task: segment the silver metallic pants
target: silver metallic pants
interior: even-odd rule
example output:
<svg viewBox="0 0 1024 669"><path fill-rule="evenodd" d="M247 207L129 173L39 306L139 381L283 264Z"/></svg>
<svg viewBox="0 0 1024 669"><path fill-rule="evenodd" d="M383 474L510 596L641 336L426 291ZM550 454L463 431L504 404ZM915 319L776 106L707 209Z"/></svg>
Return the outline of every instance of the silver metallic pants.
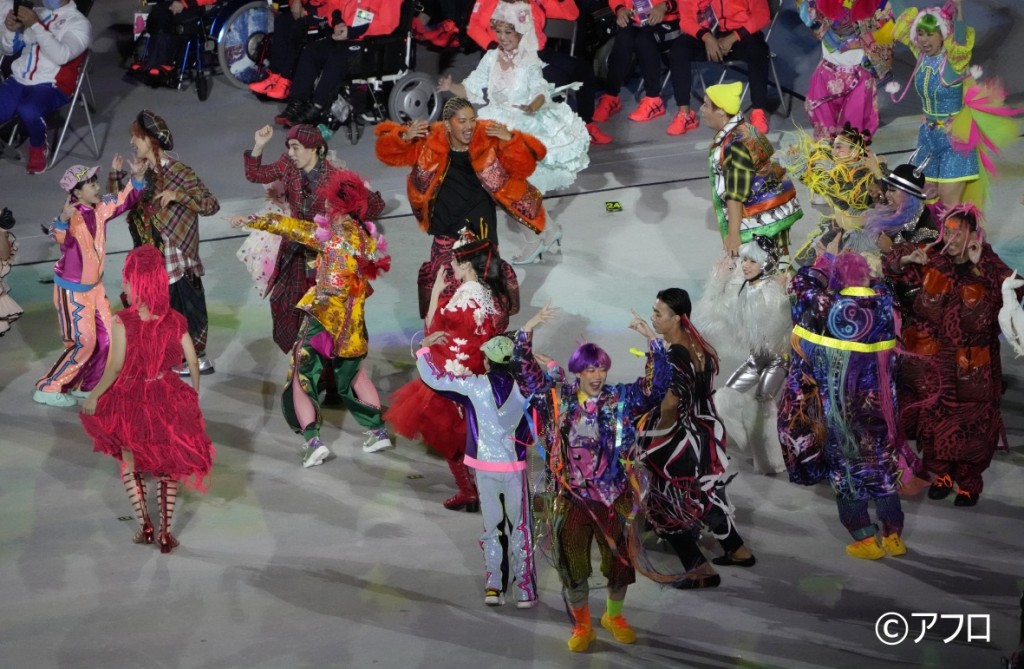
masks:
<svg viewBox="0 0 1024 669"><path fill-rule="evenodd" d="M537 599L535 569L533 556L531 498L529 491L526 472L488 472L476 469L475 473L484 528L480 541L484 554L486 573L486 588L505 593L510 584L514 584L516 601L532 601Z"/></svg>
<svg viewBox="0 0 1024 669"><path fill-rule="evenodd" d="M782 387L787 373L787 365L784 357L761 349L751 353L747 360L732 374L726 382L726 386L739 392L745 392L753 388L755 398L760 402L764 402L774 400Z"/></svg>

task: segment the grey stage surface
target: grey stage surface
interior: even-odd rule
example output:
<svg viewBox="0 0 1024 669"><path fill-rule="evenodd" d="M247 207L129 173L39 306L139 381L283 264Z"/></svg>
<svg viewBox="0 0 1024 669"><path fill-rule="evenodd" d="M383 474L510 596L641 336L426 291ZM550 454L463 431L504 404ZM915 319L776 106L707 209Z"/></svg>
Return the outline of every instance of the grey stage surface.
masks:
<svg viewBox="0 0 1024 669"><path fill-rule="evenodd" d="M280 415L279 394L288 363L269 339L269 314L233 255L242 238L220 215L202 221L215 374L204 378L201 400L218 454L209 494L183 497L175 527L183 546L168 556L130 542L134 526L117 518L131 513L112 461L93 453L74 412L33 404L31 386L57 355L59 344L47 276L54 255L36 225L59 211L58 174L72 162L90 162L82 144L52 172L30 178L19 164L0 163L1 201L19 216L20 263L8 280L27 313L0 342L0 602L0 662L5 667L421 667L540 666L748 668L991 667L1017 642L1016 599L1022 584L1022 367L1004 352L1009 390L1004 401L1011 451L995 457L979 507L964 510L920 497L906 501L908 557L866 563L848 557L830 489L796 487L783 478L754 475L748 457L735 452L732 466L741 474L729 487L741 532L759 559L755 569L722 569L723 587L703 592L666 591L643 579L630 589L625 613L640 635L635 647L617 645L602 631L586 655L571 655L564 646L569 630L552 568L540 562L541 606L530 611L484 608L478 516L444 511L439 502L452 491L448 469L419 445L401 441L393 452L363 455L358 425L338 409L327 409L324 436L336 456L312 471L300 468L298 441ZM608 125L617 143L592 151L592 165L572 190L548 199L553 219L565 226L564 253L522 271L524 313L512 321L518 325L549 299L563 310L560 320L538 333L539 346L564 360L581 335L607 347L615 362L612 380L635 377L641 366L626 350L640 341L626 329L632 307L646 315L657 290L674 284L698 292L721 247L709 213L706 174L707 129L673 140L663 134L668 119L633 125L622 115ZM105 165L116 151L127 152L128 123L145 106L168 119L181 159L193 166L221 199L225 215L259 208L263 191L243 180L240 154L275 110L217 79L210 101L198 104L193 93L130 87L119 80L113 24L123 22L133 2L99 2L92 17L99 28L93 74ZM372 341L367 366L383 396L410 377L409 339L419 325L415 317L415 271L428 249L404 202L404 172L377 164L369 135L357 147L337 138L332 145L342 159L382 190L389 204L385 222L395 267L378 285L367 310ZM1010 264L1023 269L1020 144L1005 158L990 213L990 238ZM886 106L877 149L896 161L910 153L916 130L915 109ZM952 618L941 619L916 643L922 619L914 613L989 617L991 641L971 640ZM886 646L875 637L875 620L890 610L904 615L915 626L902 644ZM116 296L128 236L120 221L111 224L108 291ZM811 230L818 214L809 208L796 236ZM506 250L519 246L516 233L502 229ZM773 140L792 124L776 115ZM971 11L1017 12L979 3ZM603 590L595 590L591 606L599 616ZM622 213L604 212L608 200L621 201ZM270 148L284 148L280 132Z"/></svg>

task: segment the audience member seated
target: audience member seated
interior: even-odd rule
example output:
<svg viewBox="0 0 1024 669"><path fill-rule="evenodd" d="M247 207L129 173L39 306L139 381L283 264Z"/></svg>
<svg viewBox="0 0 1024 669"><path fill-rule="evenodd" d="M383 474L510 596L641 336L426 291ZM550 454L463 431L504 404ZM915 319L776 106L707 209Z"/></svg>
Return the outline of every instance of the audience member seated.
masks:
<svg viewBox="0 0 1024 669"><path fill-rule="evenodd" d="M205 7L216 3L218 0L157 0L156 4L150 8L146 24L147 43L145 57L132 64L129 71L133 76L152 85L161 85L166 83L170 74L174 71L179 44L176 27L194 22L199 18Z"/></svg>
<svg viewBox="0 0 1024 669"><path fill-rule="evenodd" d="M348 77L349 42L372 36L387 35L396 30L400 20L401 3L394 0L326 0L324 8L330 18L332 28L330 36L316 41L304 48L298 62L287 107L274 121L286 127L299 124L317 125L337 95L339 88Z"/></svg>
<svg viewBox="0 0 1024 669"><path fill-rule="evenodd" d="M671 81L679 110L668 131L672 135L684 134L698 126L697 114L688 106L692 80L691 61L710 61L718 63L729 59L747 62L750 95L753 107L748 119L763 135L769 128L765 110L767 101L768 81L771 54L762 32L771 22L768 0L678 0L680 23L683 33L670 47Z"/></svg>
<svg viewBox="0 0 1024 669"><path fill-rule="evenodd" d="M268 77L249 86L253 92L276 100L287 100L290 95L293 77L302 49L310 40L322 37L322 32L330 30L329 0L291 0L287 3L282 3L274 16L274 31L272 35L268 72Z"/></svg>
<svg viewBox="0 0 1024 669"><path fill-rule="evenodd" d="M547 19L576 21L580 11L574 2L563 0L531 0L532 15L540 49L537 54L544 65L542 72L546 80L559 87L578 82L580 87L576 94L576 112L585 123L593 143L604 144L610 143L613 138L602 131L593 119L596 83L592 64L583 58L575 57L557 50L544 33L544 27ZM497 41L490 18L499 0L477 0L467 31L470 37L486 50L496 45Z"/></svg>
<svg viewBox="0 0 1024 669"><path fill-rule="evenodd" d="M34 8L19 4L15 10L10 2L5 3L4 27L0 36L0 48L5 56L19 55L12 65L12 75L0 85L0 125L16 115L29 137L28 173L36 174L46 169L48 151L45 118L68 103L75 89L79 66L91 42L91 24L71 0L43 0L44 7Z"/></svg>
<svg viewBox="0 0 1024 669"><path fill-rule="evenodd" d="M472 0L421 0L422 13L414 18L412 28L414 38L442 49L459 48L463 45L462 33L467 30L467 25L479 10Z"/></svg>
<svg viewBox="0 0 1024 669"><path fill-rule="evenodd" d="M616 14L617 29L609 62L604 95L599 99L593 117L594 121L603 122L622 109L619 95L621 88L632 71L632 59L635 54L641 75L644 81L645 96L635 110L628 115L630 119L637 122L646 122L665 115L665 106L661 96L661 53L680 33L675 0L609 0L609 5Z"/></svg>

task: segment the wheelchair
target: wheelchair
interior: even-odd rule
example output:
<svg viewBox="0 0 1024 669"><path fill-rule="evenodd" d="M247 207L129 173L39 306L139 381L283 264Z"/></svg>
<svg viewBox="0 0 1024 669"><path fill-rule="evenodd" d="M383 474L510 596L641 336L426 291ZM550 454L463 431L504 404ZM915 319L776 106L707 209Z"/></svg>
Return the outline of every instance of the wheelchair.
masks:
<svg viewBox="0 0 1024 669"><path fill-rule="evenodd" d="M212 71L215 66L230 85L247 90L248 85L265 77L270 35L273 30L273 10L269 0L223 0L207 8L193 20L186 21L175 26L176 50L173 69L166 80L160 83L181 90L193 82L199 101L208 99L212 85L211 78ZM148 36L144 40L140 38L136 58L144 59Z"/></svg>
<svg viewBox="0 0 1024 669"><path fill-rule="evenodd" d="M375 124L388 118L405 124L413 120L435 121L441 116L442 102L433 77L415 71L415 47L412 37L412 23L417 3L413 0L404 0L398 28L389 35L367 37L350 43L348 80L341 87L335 100L327 111L320 127L327 137L345 127L351 143L356 144L363 134L366 123ZM255 71L262 79L266 72Z"/></svg>

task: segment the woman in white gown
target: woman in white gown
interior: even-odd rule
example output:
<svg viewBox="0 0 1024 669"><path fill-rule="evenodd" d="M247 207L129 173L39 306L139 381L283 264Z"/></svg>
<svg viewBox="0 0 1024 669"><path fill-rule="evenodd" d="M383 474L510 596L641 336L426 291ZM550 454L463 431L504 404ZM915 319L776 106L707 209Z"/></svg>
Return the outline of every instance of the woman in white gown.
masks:
<svg viewBox="0 0 1024 669"><path fill-rule="evenodd" d="M529 2L501 2L497 4L490 22L497 36L498 48L487 51L474 71L460 84L454 83L449 75L441 76L437 90L469 99L478 109L479 118L497 121L512 129L533 135L547 147L547 155L530 178L530 182L543 193L568 187L574 182L578 173L589 165L590 136L583 121L567 104L550 100L553 87L542 75L543 62L539 58L537 37ZM514 264L534 262L546 248L539 236L533 244L528 243L520 257L513 259ZM560 242L561 230L554 225L547 241L549 247Z"/></svg>

